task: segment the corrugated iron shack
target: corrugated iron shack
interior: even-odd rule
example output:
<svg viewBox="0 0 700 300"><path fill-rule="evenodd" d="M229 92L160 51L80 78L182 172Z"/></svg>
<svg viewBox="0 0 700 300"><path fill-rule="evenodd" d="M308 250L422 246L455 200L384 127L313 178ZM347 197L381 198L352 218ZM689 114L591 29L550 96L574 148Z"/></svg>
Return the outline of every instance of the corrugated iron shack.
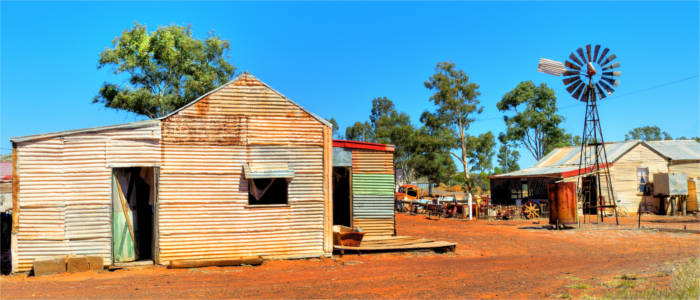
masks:
<svg viewBox="0 0 700 300"><path fill-rule="evenodd" d="M606 150L608 157L611 181L618 205L632 214L636 214L641 207L640 203L651 197L649 186L652 181L652 174L674 172L684 173L690 178L700 178L700 143L690 140L650 141L633 140L622 142L606 143ZM508 173L491 176L491 192L493 204L508 205L515 204L518 199L523 203L529 200L547 200L547 183L562 181L576 181L579 174L578 166L580 154L580 146L558 148L552 151L529 168ZM591 176L588 170L583 170L584 176ZM605 184L606 180L602 177L600 183ZM697 209L695 205L691 208Z"/></svg>
<svg viewBox="0 0 700 300"><path fill-rule="evenodd" d="M332 253L331 177L332 147L330 124L300 106L251 75L245 72L232 81L206 94L163 118L126 124L13 138L13 268L14 272L30 270L34 259L38 257L69 254L102 256L106 265L145 260L165 265L174 260L205 259L225 259L256 255L268 258L290 258L328 256Z"/></svg>
<svg viewBox="0 0 700 300"><path fill-rule="evenodd" d="M333 140L333 225L339 225L360 227L368 235L395 235L394 199L394 178L393 155L395 149L393 145L340 140Z"/></svg>

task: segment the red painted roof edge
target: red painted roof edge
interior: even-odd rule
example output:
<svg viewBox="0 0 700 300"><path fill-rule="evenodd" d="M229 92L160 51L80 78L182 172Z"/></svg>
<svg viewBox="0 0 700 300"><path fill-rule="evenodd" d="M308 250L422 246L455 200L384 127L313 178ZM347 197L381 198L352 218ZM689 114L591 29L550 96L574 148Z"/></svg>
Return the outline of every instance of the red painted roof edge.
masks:
<svg viewBox="0 0 700 300"><path fill-rule="evenodd" d="M563 172L561 174L562 178L577 176L579 175L579 169ZM594 167L595 166L591 166L583 169L581 169L581 174L585 174L590 172ZM614 164L610 163L606 163L608 164L599 164L599 168L611 167Z"/></svg>
<svg viewBox="0 0 700 300"><path fill-rule="evenodd" d="M374 143L354 141L344 140L337 140L333 139L333 147L351 148L358 149L362 149L375 150L393 152L395 151L394 145Z"/></svg>

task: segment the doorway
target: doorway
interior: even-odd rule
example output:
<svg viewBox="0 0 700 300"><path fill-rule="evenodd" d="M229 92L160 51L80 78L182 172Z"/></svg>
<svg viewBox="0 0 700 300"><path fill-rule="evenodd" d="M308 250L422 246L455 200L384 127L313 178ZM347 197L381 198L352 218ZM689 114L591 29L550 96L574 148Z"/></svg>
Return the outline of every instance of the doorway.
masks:
<svg viewBox="0 0 700 300"><path fill-rule="evenodd" d="M137 261L153 261L155 250L155 218L157 174L157 168L151 167L129 167L127 168L113 168L112 179L112 213L113 235L113 257L115 263L121 263Z"/></svg>
<svg viewBox="0 0 700 300"><path fill-rule="evenodd" d="M583 213L586 215L597 215L597 202L598 197L597 176L593 175L582 177L582 185L583 207Z"/></svg>
<svg viewBox="0 0 700 300"><path fill-rule="evenodd" d="M351 227L352 218L351 217L352 212L351 199L351 168L347 167L333 167L333 225L341 225Z"/></svg>

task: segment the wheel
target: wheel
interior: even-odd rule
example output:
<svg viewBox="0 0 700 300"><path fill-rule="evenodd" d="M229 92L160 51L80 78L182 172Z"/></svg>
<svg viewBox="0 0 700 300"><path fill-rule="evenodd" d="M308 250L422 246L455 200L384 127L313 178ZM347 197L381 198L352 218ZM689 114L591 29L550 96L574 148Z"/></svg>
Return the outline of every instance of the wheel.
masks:
<svg viewBox="0 0 700 300"><path fill-rule="evenodd" d="M540 210L539 206L535 203L531 201L528 201L523 207L523 215L528 219L532 219L539 218L540 216Z"/></svg>

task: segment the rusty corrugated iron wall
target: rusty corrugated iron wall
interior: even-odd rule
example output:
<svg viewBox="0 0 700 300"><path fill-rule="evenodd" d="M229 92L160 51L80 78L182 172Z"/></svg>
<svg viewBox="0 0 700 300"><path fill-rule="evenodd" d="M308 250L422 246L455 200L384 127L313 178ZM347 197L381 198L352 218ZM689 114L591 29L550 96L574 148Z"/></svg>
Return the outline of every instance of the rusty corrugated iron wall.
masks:
<svg viewBox="0 0 700 300"><path fill-rule="evenodd" d="M13 263L13 271L29 271L35 257L70 254L102 256L106 265L111 263L111 230L110 226L111 198L111 167L142 165L156 165L160 163L160 127L158 121L146 121L123 127L93 132L83 132L47 135L26 139L19 138L13 142L16 149L16 170L20 178L18 187L17 204L21 213L17 213L16 234L16 259Z"/></svg>
<svg viewBox="0 0 700 300"><path fill-rule="evenodd" d="M360 149L352 149L352 191L353 225L361 227L369 235L394 235L394 183L393 152L376 150Z"/></svg>
<svg viewBox="0 0 700 300"><path fill-rule="evenodd" d="M325 124L249 74L243 74L231 83L219 89L193 104L162 120L162 166L160 175L159 210L160 263L185 259L219 259L253 255L260 255L271 258L311 257L330 254L330 155L331 149L330 132ZM248 184L243 171L246 162L257 169L283 164L293 171L294 177L288 182L288 205L248 206Z"/></svg>

